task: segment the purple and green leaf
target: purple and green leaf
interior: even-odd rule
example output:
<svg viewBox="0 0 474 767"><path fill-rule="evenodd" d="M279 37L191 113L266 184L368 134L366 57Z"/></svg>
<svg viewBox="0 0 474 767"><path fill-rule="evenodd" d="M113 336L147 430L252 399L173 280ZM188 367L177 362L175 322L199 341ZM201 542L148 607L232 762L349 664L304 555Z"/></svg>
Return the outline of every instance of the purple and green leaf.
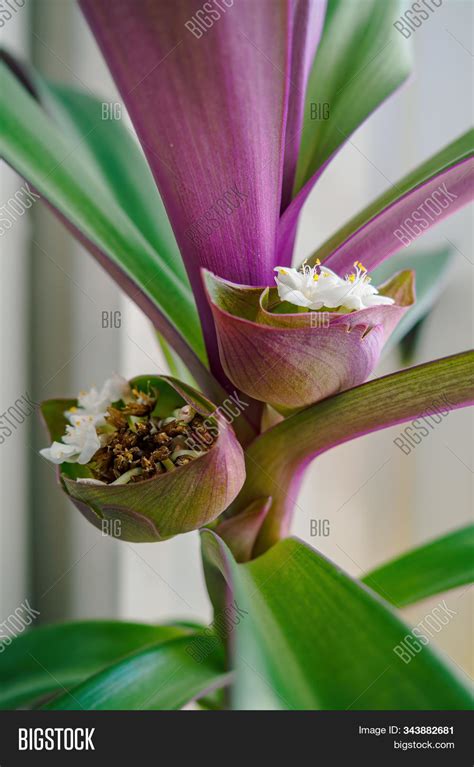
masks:
<svg viewBox="0 0 474 767"><path fill-rule="evenodd" d="M304 99L306 49L314 52L323 13L316 13L315 30L309 33L296 21L306 2L278 3L268 0L229 8L205 35L196 36L189 29L196 5L189 0L158 6L151 0L138 3L126 0L111 4L103 0L82 0L81 6L103 52L136 129L167 210L195 294L212 369L220 373L213 324L199 275L202 266L239 283L258 285L271 279L275 258L275 242L279 219L284 171L286 179L291 179L296 161L293 142L288 140L287 126L298 127L297 99ZM284 157L287 143L292 158ZM323 1L314 3L323 11Z"/></svg>
<svg viewBox="0 0 474 767"><path fill-rule="evenodd" d="M467 406L474 402L474 352L469 351L427 363L377 379L322 401L291 416L262 434L246 451L247 478L244 487L232 507L233 513L243 510L256 498L272 496L272 504L263 524L256 551L262 551L272 545L288 532L299 488L305 467L316 456L342 443L384 428L418 418L430 407L437 403L440 408L450 410Z"/></svg>
<svg viewBox="0 0 474 767"><path fill-rule="evenodd" d="M428 160L394 185L339 230L307 261L311 264L318 258L335 271L342 274L350 269L355 260L360 260L369 271L373 269L396 252L409 245L423 233L470 202L474 195L474 130L470 130Z"/></svg>

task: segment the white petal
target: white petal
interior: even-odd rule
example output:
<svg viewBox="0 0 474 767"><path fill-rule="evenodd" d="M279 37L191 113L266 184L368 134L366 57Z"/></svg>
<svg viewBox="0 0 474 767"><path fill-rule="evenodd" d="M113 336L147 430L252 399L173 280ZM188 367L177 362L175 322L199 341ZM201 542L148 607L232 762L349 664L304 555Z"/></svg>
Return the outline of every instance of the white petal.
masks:
<svg viewBox="0 0 474 767"><path fill-rule="evenodd" d="M127 396L130 392L130 387L128 381L124 378L116 373L114 373L110 378L105 381L101 391L101 399L107 402L107 406L114 402Z"/></svg>
<svg viewBox="0 0 474 767"><path fill-rule="evenodd" d="M278 290L279 296L282 301L286 301L294 305L309 308L312 303L312 299L307 297L299 290L292 289L285 286L279 286Z"/></svg>
<svg viewBox="0 0 474 767"><path fill-rule="evenodd" d="M67 445L61 442L54 441L50 447L42 449L39 452L44 458L57 465L58 465L64 462L75 462L74 458L77 456L78 450L77 445Z"/></svg>
<svg viewBox="0 0 474 767"><path fill-rule="evenodd" d="M106 412L104 412L93 414L87 412L80 409L75 410L77 411L66 411L65 415L68 419L73 427L79 427L85 423L91 423L97 426L105 425L105 420Z"/></svg>
<svg viewBox="0 0 474 767"><path fill-rule="evenodd" d="M319 310L326 306L325 305L324 301L323 301L319 299L317 300L313 300L309 308L312 310Z"/></svg>
<svg viewBox="0 0 474 767"><path fill-rule="evenodd" d="M317 300L323 300L323 305L329 308L336 308L341 305L348 305L346 303L352 292L350 286L343 281L342 284L335 286L330 286L324 290L324 287L316 293Z"/></svg>
<svg viewBox="0 0 474 767"><path fill-rule="evenodd" d="M84 392L80 392L78 398L78 406L84 410L92 413L97 412L100 401L100 396L95 386L88 391Z"/></svg>
<svg viewBox="0 0 474 767"><path fill-rule="evenodd" d="M394 299L387 296L384 296L376 294L374 295L364 296L362 300L364 305L364 306L368 307L380 305L390 305L395 303Z"/></svg>
<svg viewBox="0 0 474 767"><path fill-rule="evenodd" d="M277 267L273 270L277 272L275 278L277 285L285 285L294 289L299 289L305 284L305 276L295 268Z"/></svg>
<svg viewBox="0 0 474 767"><path fill-rule="evenodd" d="M326 281L331 281L332 284L338 285L345 281L338 275L333 271L327 267L321 265L321 273L320 280L323 280L323 286Z"/></svg>
<svg viewBox="0 0 474 767"><path fill-rule="evenodd" d="M87 464L100 447L100 441L94 426L91 424L85 431L84 435L81 435L83 440L81 446L82 448L76 462L80 464Z"/></svg>
<svg viewBox="0 0 474 767"><path fill-rule="evenodd" d="M357 311L365 307L362 299L356 295L351 295L344 299L342 306L345 308L343 309L348 309L352 311Z"/></svg>

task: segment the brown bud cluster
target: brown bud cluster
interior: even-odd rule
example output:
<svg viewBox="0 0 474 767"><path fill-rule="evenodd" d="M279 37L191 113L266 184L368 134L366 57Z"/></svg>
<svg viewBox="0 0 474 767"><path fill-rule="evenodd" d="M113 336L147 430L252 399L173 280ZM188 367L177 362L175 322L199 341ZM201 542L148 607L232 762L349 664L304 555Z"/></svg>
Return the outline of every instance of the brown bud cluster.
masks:
<svg viewBox="0 0 474 767"><path fill-rule="evenodd" d="M134 483L171 471L192 461L199 456L190 454L189 444L199 445L199 453L210 450L216 439L216 431L206 425L204 418L189 407L181 409L183 414L161 419L152 415L156 405L156 396L152 396L133 390L133 400L128 401L122 406L108 407L105 426L97 429L105 443L93 456L89 465L96 479L109 484L117 480L126 473L135 470L128 481ZM179 451L187 451L184 455L175 455ZM201 437L206 432L206 440Z"/></svg>

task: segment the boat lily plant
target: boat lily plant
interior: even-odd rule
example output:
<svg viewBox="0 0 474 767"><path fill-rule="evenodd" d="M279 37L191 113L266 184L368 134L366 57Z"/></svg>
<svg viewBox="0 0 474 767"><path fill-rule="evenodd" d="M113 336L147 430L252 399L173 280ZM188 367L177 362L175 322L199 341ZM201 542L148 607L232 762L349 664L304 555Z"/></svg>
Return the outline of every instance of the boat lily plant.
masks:
<svg viewBox="0 0 474 767"><path fill-rule="evenodd" d="M183 624L157 626L105 621L40 627L18 638L0 655L1 705L56 708L180 708L194 700L203 708L457 709L469 707L470 695L463 675L430 645L406 659L396 649L410 631L396 609L472 580L473 528L451 532L355 580L300 540L288 536L304 471L316 456L348 440L419 417L440 397L451 410L472 402L473 354L463 352L368 381L387 345L396 343L426 315L446 257L405 247L420 234L467 203L473 191L472 131L457 138L379 196L298 266L292 258L301 208L331 161L362 122L407 79L411 69L409 44L393 25L401 12L396 1L298 0L214 0L198 12L192 0L81 0L80 5L114 78L139 140L119 121L102 120L102 100L85 90L51 82L5 52L2 65L2 153L153 323L171 366L170 376L151 371L128 382L115 373L101 388L43 403L42 412L51 439L41 455L57 465L59 485L92 524L126 541L156 541L200 529L204 570L215 617L211 627ZM81 664L70 657L71 642L80 649ZM327 107L327 119L313 119L315 108Z"/></svg>

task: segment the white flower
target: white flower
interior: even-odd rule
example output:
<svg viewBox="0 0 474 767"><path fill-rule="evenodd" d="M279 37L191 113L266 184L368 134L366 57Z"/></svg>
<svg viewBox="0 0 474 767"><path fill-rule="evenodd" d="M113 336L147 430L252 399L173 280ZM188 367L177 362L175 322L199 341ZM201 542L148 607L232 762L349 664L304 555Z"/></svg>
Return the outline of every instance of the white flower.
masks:
<svg viewBox="0 0 474 767"><path fill-rule="evenodd" d="M111 378L107 379L99 393L94 386L87 392L80 392L78 399L78 407L72 408L64 413L69 422L61 442L54 442L49 448L41 449L40 454L46 459L56 464L67 462L72 463L87 464L102 444L101 437L97 432L97 428L104 425L107 408L115 401L126 398L130 395L130 388L128 382L121 376L114 374Z"/></svg>
<svg viewBox="0 0 474 767"><path fill-rule="evenodd" d="M114 373L111 378L107 379L99 392L94 385L89 391L80 391L78 398L78 407L65 412L66 417L73 423L73 419L88 415L104 416L109 406L115 401L128 397L130 393L130 388L128 382L122 377Z"/></svg>
<svg viewBox="0 0 474 767"><path fill-rule="evenodd" d="M111 377L105 381L101 391L101 398L105 401L107 401L107 406L118 400L128 398L130 395L130 387L128 381L124 378L116 373L114 373Z"/></svg>
<svg viewBox="0 0 474 767"><path fill-rule="evenodd" d="M101 443L96 430L96 424L94 416L86 416L79 421L75 426L69 424L66 428L66 433L62 438L63 442L68 445L74 445L76 454L73 462L81 464L87 464L100 447Z"/></svg>
<svg viewBox="0 0 474 767"><path fill-rule="evenodd" d="M341 311L352 311L384 304L388 305L394 303L394 299L379 295L377 289L370 284L370 279L366 270L360 262L354 262L355 271L342 279L325 265L321 265L318 259L314 268L304 264L301 270L280 267L276 267L277 276L275 278L280 299L311 310L341 308Z"/></svg>
<svg viewBox="0 0 474 767"><path fill-rule="evenodd" d="M66 428L66 433L62 438L62 442L53 442L50 448L41 449L40 454L46 459L56 464L60 464L64 462L84 464L88 463L101 445L99 437L97 433L93 416L87 416L80 419L77 425L68 425Z"/></svg>

